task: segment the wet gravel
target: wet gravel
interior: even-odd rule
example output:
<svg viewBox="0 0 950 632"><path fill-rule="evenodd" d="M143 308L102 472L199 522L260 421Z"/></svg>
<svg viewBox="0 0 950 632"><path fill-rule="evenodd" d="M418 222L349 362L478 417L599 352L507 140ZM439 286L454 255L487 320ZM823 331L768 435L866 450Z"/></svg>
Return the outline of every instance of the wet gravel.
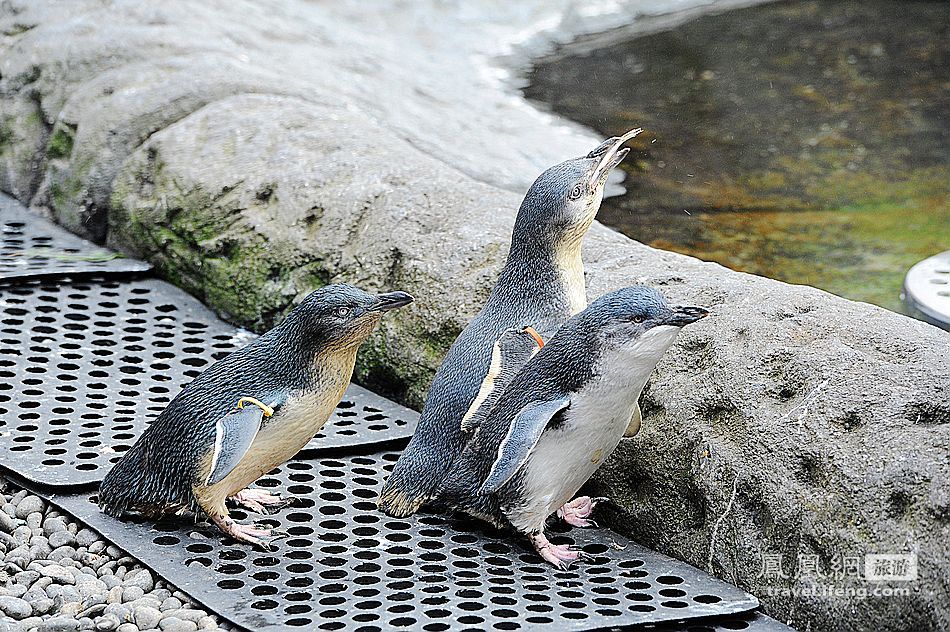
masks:
<svg viewBox="0 0 950 632"><path fill-rule="evenodd" d="M0 478L0 550L3 556L3 564L0 570L0 631L49 632L71 632L79 630L130 632L195 632L199 630L223 630L240 629L225 623L192 602L187 596L154 575L135 560L71 518L49 506L40 498Z"/></svg>

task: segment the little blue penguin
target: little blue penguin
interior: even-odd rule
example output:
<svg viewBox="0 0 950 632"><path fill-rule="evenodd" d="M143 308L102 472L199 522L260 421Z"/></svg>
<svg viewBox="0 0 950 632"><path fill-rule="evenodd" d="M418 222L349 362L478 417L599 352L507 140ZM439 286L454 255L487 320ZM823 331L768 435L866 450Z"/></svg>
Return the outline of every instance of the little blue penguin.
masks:
<svg viewBox="0 0 950 632"><path fill-rule="evenodd" d="M130 510L149 516L201 510L225 533L242 541L267 548L271 534L268 530L236 523L228 514L227 499L260 513L266 513L265 507L282 503L279 497L259 489L245 489L258 478L295 455L320 430L342 398L352 376L358 348L376 328L384 312L407 305L414 299L403 291L373 295L349 285L336 284L314 291L289 313L281 324L210 366L176 396L108 474L100 486L99 505L106 513L118 517Z"/></svg>
<svg viewBox="0 0 950 632"><path fill-rule="evenodd" d="M629 150L620 147L643 130L635 129L620 137L608 139L584 157L569 160L545 170L529 189L516 216L507 260L484 306L451 346L430 387L416 431L382 489L378 504L386 514L401 517L414 513L432 496L473 432L474 412L496 391L503 388L520 366L510 366L501 372L502 351L495 345L505 330L529 328L540 344L572 315L584 309L587 303L581 245L601 205L605 183L611 170L621 162ZM517 352L507 360L519 358L524 362L530 357Z"/></svg>
<svg viewBox="0 0 950 632"><path fill-rule="evenodd" d="M493 405L478 410L477 430L439 489L438 501L499 526L510 526L527 536L542 558L562 569L580 555L566 545L553 545L544 535L545 520L575 494L617 446L627 426L643 388L658 361L673 342L682 327L706 316L708 312L700 307L670 307L660 292L639 285L608 293L565 323L519 372ZM530 347L528 336L522 333L523 347Z"/></svg>

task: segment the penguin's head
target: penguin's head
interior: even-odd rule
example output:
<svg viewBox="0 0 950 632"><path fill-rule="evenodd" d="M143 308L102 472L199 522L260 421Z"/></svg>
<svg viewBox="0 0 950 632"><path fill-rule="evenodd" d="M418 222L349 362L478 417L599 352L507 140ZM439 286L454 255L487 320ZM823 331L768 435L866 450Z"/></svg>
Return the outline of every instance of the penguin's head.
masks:
<svg viewBox="0 0 950 632"><path fill-rule="evenodd" d="M587 322L583 325L594 334L603 348L622 348L655 363L671 344L682 327L708 316L708 311L700 307L684 306L671 306L660 292L646 286L631 286L607 294L594 301L584 313Z"/></svg>
<svg viewBox="0 0 950 632"><path fill-rule="evenodd" d="M587 232L600 207L607 178L612 169L620 163L630 150L621 148L626 141L639 134L643 130L635 129L621 136L608 139L585 156L565 161L544 171L531 186L520 207L514 230L513 243L521 240L534 245L538 242L556 247L565 244L577 244Z"/></svg>
<svg viewBox="0 0 950 632"><path fill-rule="evenodd" d="M408 305L415 299L405 292L396 292L374 295L348 284L335 284L326 286L311 293L289 314L286 320L287 326L297 331L303 340L322 349L345 349L357 347L365 341L376 327L385 312Z"/></svg>

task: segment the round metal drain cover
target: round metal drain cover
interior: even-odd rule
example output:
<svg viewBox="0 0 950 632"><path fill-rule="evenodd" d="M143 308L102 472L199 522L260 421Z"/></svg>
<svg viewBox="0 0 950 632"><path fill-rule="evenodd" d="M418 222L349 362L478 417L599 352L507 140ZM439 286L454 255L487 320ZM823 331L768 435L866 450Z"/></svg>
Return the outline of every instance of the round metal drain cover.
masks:
<svg viewBox="0 0 950 632"><path fill-rule="evenodd" d="M903 296L905 302L914 315L939 327L950 330L950 251L946 251L919 262L910 269L905 278Z"/></svg>
<svg viewBox="0 0 950 632"><path fill-rule="evenodd" d="M151 269L151 265L143 261L123 257L117 253L97 246L72 234L49 221L29 211L13 198L0 193L0 280L85 273L91 274L144 272Z"/></svg>

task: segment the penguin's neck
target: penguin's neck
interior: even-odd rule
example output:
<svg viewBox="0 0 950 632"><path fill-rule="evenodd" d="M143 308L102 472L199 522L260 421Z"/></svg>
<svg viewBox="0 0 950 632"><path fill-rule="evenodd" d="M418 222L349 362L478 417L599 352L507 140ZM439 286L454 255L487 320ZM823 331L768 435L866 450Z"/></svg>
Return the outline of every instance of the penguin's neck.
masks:
<svg viewBox="0 0 950 632"><path fill-rule="evenodd" d="M541 241L530 243L512 243L507 260L496 287L512 288L515 292L526 292L534 299L546 297L565 301L572 315L586 309L586 288L582 255L582 240L571 237L553 242Z"/></svg>

